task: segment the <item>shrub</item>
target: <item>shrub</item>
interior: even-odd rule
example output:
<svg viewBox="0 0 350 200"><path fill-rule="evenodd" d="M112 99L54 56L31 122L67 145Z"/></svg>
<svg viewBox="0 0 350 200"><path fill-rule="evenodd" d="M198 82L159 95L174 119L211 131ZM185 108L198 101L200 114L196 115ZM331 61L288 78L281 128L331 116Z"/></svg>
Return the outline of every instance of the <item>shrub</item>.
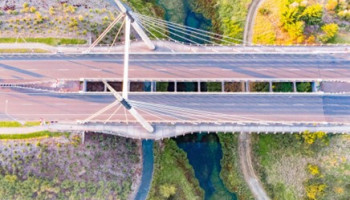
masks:
<svg viewBox="0 0 350 200"><path fill-rule="evenodd" d="M36 12L36 8L33 6L31 6L29 10L31 13L35 13Z"/></svg>
<svg viewBox="0 0 350 200"><path fill-rule="evenodd" d="M323 10L322 5L318 4L314 4L306 8L301 15L301 17L308 25L312 25L319 24L322 22Z"/></svg>
<svg viewBox="0 0 350 200"><path fill-rule="evenodd" d="M309 164L308 163L307 168L308 171L311 175L316 176L320 175L320 171L318 166L316 165Z"/></svg>
<svg viewBox="0 0 350 200"><path fill-rule="evenodd" d="M324 33L325 34L321 36L320 39L323 42L327 42L333 39L334 39L335 36L338 32L339 28L337 24L333 23L331 24L327 24L323 26L321 27L323 28L321 28Z"/></svg>

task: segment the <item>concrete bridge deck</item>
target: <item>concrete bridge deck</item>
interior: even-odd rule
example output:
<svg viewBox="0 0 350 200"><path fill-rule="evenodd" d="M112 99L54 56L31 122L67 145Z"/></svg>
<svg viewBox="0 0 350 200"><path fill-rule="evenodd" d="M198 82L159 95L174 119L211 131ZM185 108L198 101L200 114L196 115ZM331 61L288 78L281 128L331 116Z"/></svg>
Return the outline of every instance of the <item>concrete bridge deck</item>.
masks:
<svg viewBox="0 0 350 200"><path fill-rule="evenodd" d="M313 54L308 54L141 54L131 55L129 75L131 81L161 81L176 80L180 81L189 80L273 80L288 80L313 81L321 79L334 81L339 80L346 81L350 81L350 54ZM19 83L39 81L44 81L60 79L77 80L81 78L94 79L99 79L103 78L117 80L122 80L123 70L123 55L80 55L24 55L0 56L0 83Z"/></svg>
<svg viewBox="0 0 350 200"><path fill-rule="evenodd" d="M215 113L230 116L219 120L223 123L263 123L268 122L277 123L281 122L294 123L350 123L350 95L295 94L196 94L144 94L130 94L129 99L133 101L177 107L177 108L198 110L198 111ZM0 91L0 121L12 120L14 119L28 121L43 119L49 121L72 122L85 119L92 114L116 100L112 95L99 95L79 94L75 93L69 94L60 94L33 92L30 90L3 88ZM203 115L199 115L197 119L186 119L186 114L180 119L163 114L148 112L140 110L140 113L149 121L155 123L169 122L170 123L188 123L213 122L213 120ZM109 120L112 122L126 122L125 110L121 109ZM93 120L98 121L104 121L113 113L114 109L112 109ZM128 122L135 121L132 116L127 113Z"/></svg>

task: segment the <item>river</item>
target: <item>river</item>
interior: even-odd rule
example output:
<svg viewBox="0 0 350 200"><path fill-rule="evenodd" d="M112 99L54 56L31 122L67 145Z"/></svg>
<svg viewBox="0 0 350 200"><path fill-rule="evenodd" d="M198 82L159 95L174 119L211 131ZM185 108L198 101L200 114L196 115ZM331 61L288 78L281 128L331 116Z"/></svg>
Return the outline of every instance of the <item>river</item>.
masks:
<svg viewBox="0 0 350 200"><path fill-rule="evenodd" d="M205 193L205 200L236 200L237 198L235 194L228 191L219 175L221 170L220 161L222 157L222 152L221 145L218 138L216 134L195 134L191 135L187 135L180 137L176 139L178 146L186 152L190 163L194 169L196 178L199 180L200 186L204 189Z"/></svg>

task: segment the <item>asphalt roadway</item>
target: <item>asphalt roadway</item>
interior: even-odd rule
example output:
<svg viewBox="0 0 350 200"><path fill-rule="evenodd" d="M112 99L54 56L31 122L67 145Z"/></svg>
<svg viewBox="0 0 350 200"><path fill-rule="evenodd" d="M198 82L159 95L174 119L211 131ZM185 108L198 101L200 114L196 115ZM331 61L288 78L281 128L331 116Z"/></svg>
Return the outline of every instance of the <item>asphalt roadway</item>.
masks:
<svg viewBox="0 0 350 200"><path fill-rule="evenodd" d="M229 80L264 79L313 80L317 79L332 80L350 80L350 54L145 54L139 55L131 55L130 60L130 65L129 76L131 80L191 80L220 80L224 79ZM62 79L99 78L118 79L122 79L123 71L123 55L70 55L59 54L55 55L4 55L0 56L0 83L19 83L35 81L42 81Z"/></svg>
<svg viewBox="0 0 350 200"><path fill-rule="evenodd" d="M203 94L130 94L130 100L197 110L202 111L230 115L229 122L255 121L293 122L309 123L318 122L350 123L350 95L342 95L297 94L272 94ZM56 121L65 122L85 119L102 108L115 101L114 97L110 95L65 94L40 93L22 89L0 88L0 121L13 120L23 120L30 121L44 119L48 121ZM172 117L146 110L140 110L140 112L148 121L155 122L170 121L179 122L182 120ZM125 115L125 109L121 109L109 120L115 122L135 121L130 114ZM98 120L105 121L115 111L117 106L93 120ZM197 120L215 122L215 120L206 118L203 116L197 116ZM189 122L189 119L185 119L181 122ZM187 114L183 114L184 119Z"/></svg>

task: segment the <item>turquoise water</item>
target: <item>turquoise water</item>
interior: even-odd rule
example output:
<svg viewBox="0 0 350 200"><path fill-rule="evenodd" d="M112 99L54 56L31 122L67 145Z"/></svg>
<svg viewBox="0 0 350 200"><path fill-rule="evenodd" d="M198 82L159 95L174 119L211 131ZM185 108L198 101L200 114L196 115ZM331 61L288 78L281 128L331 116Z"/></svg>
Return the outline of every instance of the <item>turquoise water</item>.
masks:
<svg viewBox="0 0 350 200"><path fill-rule="evenodd" d="M136 195L135 200L146 200L149 191L151 186L153 171L154 156L153 155L153 141L151 140L143 140L142 142L143 162L142 176L140 186Z"/></svg>
<svg viewBox="0 0 350 200"><path fill-rule="evenodd" d="M207 19L200 13L195 13L192 9L187 0L157 0L157 4L163 8L165 12L165 19L179 24L183 24L190 27L197 28L203 30L210 30L211 26L211 21ZM175 39L180 41L187 42L191 42L184 39L180 37L182 36L188 38L186 34L175 32L176 35L172 34L170 36ZM195 37L190 37L189 39L195 42L200 43L204 43L204 41L199 39Z"/></svg>
<svg viewBox="0 0 350 200"><path fill-rule="evenodd" d="M180 137L176 139L178 146L186 152L190 163L194 169L196 178L199 180L200 186L204 189L205 193L205 200L236 200L237 198L234 193L230 193L224 185L219 175L221 170L220 161L222 157L222 152L220 143L218 138L216 134L194 134Z"/></svg>

